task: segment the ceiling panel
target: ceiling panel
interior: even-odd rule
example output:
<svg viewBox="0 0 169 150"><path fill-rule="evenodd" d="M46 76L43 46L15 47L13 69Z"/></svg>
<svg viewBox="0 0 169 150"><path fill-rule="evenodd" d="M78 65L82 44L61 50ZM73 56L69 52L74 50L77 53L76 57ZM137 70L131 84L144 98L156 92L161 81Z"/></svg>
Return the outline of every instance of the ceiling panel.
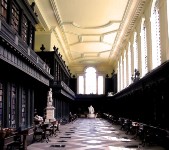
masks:
<svg viewBox="0 0 169 150"><path fill-rule="evenodd" d="M146 0L29 0L31 1L35 1L36 5L36 10L38 14L41 26L47 31L53 29L56 33L56 38L61 45L60 51L63 55L68 66L74 75L83 70L87 65L94 64L99 69L103 72L103 68L105 68L105 74L107 74L107 67L114 69L116 65L118 57L117 57L120 52L119 48L130 32L134 26L134 24L142 9Z"/></svg>

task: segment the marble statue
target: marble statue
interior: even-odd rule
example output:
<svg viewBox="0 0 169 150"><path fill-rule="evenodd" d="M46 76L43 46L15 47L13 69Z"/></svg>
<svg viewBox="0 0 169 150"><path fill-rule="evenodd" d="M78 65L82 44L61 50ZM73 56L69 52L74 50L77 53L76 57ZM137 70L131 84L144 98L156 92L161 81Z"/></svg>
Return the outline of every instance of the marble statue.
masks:
<svg viewBox="0 0 169 150"><path fill-rule="evenodd" d="M52 88L50 88L50 90L48 92L47 101L47 105L48 107L53 106L53 102L52 93Z"/></svg>
<svg viewBox="0 0 169 150"><path fill-rule="evenodd" d="M52 88L50 88L48 92L47 99L47 107L44 109L46 110L45 123L47 123L52 122L56 120L55 117L55 107L53 105L53 101L52 94L53 96L52 92Z"/></svg>
<svg viewBox="0 0 169 150"><path fill-rule="evenodd" d="M92 105L89 107L88 106L89 112L89 114L94 114L94 109Z"/></svg>

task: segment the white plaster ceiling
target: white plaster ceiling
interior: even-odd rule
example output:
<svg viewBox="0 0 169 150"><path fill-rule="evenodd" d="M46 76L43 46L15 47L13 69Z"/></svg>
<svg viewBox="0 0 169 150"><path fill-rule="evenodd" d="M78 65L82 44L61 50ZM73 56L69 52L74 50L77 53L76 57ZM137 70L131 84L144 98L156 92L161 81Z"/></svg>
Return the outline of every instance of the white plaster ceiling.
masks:
<svg viewBox="0 0 169 150"><path fill-rule="evenodd" d="M106 74L111 72L115 68L120 51L127 37L132 29L137 18L140 14L146 0L34 0L36 5L36 10L41 25L46 32L51 30L55 32L57 38L62 46L61 52L71 72L75 74L78 74L82 72L86 66L95 66L98 71Z"/></svg>

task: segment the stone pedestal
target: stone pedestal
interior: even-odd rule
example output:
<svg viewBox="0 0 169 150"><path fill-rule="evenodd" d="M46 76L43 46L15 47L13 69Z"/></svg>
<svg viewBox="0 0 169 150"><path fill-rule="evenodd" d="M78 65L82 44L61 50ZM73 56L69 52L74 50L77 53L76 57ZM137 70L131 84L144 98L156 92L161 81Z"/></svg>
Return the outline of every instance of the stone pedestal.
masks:
<svg viewBox="0 0 169 150"><path fill-rule="evenodd" d="M89 114L88 113L87 118L95 118L95 114Z"/></svg>
<svg viewBox="0 0 169 150"><path fill-rule="evenodd" d="M47 106L49 107L46 107L46 115L45 122L50 123L48 122L52 122L56 120L54 117L55 107L51 106Z"/></svg>

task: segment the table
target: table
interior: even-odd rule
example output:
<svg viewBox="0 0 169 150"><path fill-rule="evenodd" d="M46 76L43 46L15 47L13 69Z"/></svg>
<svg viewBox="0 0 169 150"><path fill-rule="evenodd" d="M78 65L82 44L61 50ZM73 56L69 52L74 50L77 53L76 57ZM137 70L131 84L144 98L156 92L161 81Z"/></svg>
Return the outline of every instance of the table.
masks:
<svg viewBox="0 0 169 150"><path fill-rule="evenodd" d="M15 135L12 135L12 136L1 138L0 139L0 150L6 150L8 145L9 145L15 142Z"/></svg>

